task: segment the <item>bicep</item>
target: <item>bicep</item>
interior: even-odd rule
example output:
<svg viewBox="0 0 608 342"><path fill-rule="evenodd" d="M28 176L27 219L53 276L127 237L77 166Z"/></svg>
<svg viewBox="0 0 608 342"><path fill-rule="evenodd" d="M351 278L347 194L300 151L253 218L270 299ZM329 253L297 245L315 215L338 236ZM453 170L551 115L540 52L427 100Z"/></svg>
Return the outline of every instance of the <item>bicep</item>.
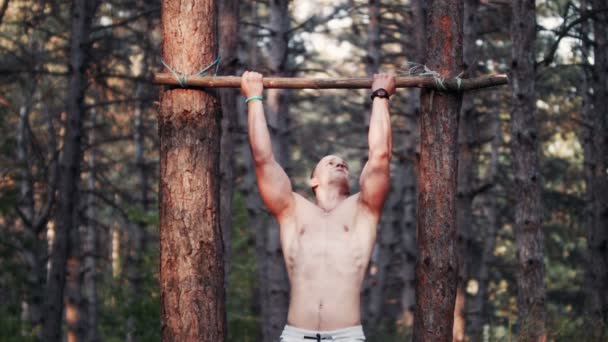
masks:
<svg viewBox="0 0 608 342"><path fill-rule="evenodd" d="M388 157L377 160L369 160L364 167L360 179L360 188L361 188L359 200L362 204L375 214L379 216L381 213L385 200L390 189L390 159Z"/></svg>
<svg viewBox="0 0 608 342"><path fill-rule="evenodd" d="M278 217L282 215L286 210L292 206L294 201L291 183L287 175L280 165L274 160L262 164L256 165L256 176L260 194L264 203L274 216Z"/></svg>

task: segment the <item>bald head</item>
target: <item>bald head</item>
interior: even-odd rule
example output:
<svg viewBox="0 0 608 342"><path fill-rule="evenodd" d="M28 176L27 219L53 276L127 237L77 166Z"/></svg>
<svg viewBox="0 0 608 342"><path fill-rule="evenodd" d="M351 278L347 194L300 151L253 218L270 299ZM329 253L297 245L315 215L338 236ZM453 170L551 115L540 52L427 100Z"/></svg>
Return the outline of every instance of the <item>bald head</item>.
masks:
<svg viewBox="0 0 608 342"><path fill-rule="evenodd" d="M313 192L316 192L317 187L325 187L338 186L342 188L345 188L347 193L350 192L349 187L349 172L348 165L345 160L335 155L327 155L320 160L312 171L310 177L310 181Z"/></svg>

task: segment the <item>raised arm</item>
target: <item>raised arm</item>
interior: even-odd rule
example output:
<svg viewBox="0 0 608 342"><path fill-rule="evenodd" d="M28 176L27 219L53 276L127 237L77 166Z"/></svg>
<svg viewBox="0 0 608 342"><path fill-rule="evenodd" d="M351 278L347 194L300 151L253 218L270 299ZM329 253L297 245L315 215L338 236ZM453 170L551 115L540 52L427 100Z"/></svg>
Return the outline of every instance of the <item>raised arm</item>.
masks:
<svg viewBox="0 0 608 342"><path fill-rule="evenodd" d="M262 101L258 99L248 100L248 129L249 141L255 166L257 180L259 191L264 202L273 215L279 219L293 206L294 202L291 183L286 173L276 161L273 154L270 137L264 112ZM245 97L249 99L253 97L261 97L263 93L262 75L258 73L246 71L242 77L241 89Z"/></svg>
<svg viewBox="0 0 608 342"><path fill-rule="evenodd" d="M373 100L368 137L369 151L368 160L363 169L360 179L360 186L361 190L359 200L361 204L377 217L381 215L382 209L386 198L390 188L390 161L392 150L392 140L391 125L389 113L389 99L376 96ZM374 92L379 89L384 89L387 95L389 96L395 93L395 79L394 75L386 74L376 74L371 88Z"/></svg>

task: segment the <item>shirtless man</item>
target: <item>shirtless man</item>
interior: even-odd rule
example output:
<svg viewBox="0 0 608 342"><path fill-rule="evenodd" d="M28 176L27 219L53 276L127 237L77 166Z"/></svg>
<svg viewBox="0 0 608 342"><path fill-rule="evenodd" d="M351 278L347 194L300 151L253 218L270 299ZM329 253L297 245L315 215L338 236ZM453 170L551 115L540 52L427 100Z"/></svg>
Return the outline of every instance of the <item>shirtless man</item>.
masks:
<svg viewBox="0 0 608 342"><path fill-rule="evenodd" d="M388 97L395 92L395 76L386 74L374 75L372 90L374 95L369 131L369 157L360 177L360 193L350 195L348 166L344 160L334 155L325 156L318 162L310 178L310 184L316 197L316 205L293 191L289 178L274 158L261 97L263 92L262 75L254 72L244 72L240 89L248 100L248 122L249 140L254 160L259 191L264 203L280 224L280 239L291 287L289 308L287 322L280 339L284 342L314 340L365 341L360 319L360 291L376 238L376 229L390 185L389 166L392 144Z"/></svg>

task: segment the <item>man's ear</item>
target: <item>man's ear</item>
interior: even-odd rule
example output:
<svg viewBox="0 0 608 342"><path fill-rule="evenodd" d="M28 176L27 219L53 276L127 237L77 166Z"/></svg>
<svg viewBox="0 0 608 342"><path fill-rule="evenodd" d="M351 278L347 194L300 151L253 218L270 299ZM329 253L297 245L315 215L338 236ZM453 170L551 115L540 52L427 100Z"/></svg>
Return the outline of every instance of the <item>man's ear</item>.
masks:
<svg viewBox="0 0 608 342"><path fill-rule="evenodd" d="M316 177L313 177L308 179L308 184L310 188L314 188L318 186L319 184L319 182Z"/></svg>

